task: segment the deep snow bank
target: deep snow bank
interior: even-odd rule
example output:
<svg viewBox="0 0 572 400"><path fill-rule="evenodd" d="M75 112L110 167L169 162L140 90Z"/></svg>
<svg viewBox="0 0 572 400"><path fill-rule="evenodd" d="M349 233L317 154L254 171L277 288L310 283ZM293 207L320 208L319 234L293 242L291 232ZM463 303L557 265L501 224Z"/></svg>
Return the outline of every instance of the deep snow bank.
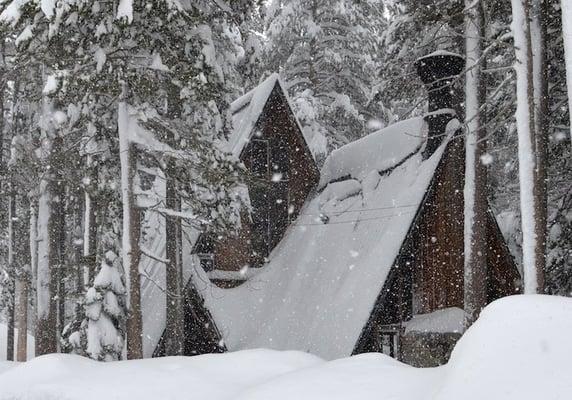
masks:
<svg viewBox="0 0 572 400"><path fill-rule="evenodd" d="M554 296L511 296L492 303L483 311L479 319L465 334L455 347L448 365L448 370L445 384L437 398L445 400L501 399L506 400L547 399L572 399L572 299Z"/></svg>
<svg viewBox="0 0 572 400"><path fill-rule="evenodd" d="M302 352L282 352L267 350L255 350L224 354L120 362L104 364L69 355L55 355L45 356L3 371L7 364L0 363L0 399L86 399L135 399L139 400L172 399L239 399L244 400L323 399L462 400L480 399L557 400L572 399L572 342L569 337L572 330L572 299L546 296L515 296L497 301L485 309L476 324L466 332L455 349L449 364L438 368L420 369L407 366L380 354L366 354L328 362Z"/></svg>

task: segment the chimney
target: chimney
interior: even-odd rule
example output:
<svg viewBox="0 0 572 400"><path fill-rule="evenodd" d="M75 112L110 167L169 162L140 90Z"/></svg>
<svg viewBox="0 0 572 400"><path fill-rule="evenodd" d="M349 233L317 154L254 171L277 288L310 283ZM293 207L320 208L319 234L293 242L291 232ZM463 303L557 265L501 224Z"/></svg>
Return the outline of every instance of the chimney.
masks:
<svg viewBox="0 0 572 400"><path fill-rule="evenodd" d="M463 56L452 53L442 51L438 51L418 59L415 63L419 77L425 85L428 92L428 108L429 114L424 118L428 125L428 138L426 147L423 154L425 159L431 156L442 142L447 124L455 117L455 102L453 93L452 82L463 70L465 63Z"/></svg>

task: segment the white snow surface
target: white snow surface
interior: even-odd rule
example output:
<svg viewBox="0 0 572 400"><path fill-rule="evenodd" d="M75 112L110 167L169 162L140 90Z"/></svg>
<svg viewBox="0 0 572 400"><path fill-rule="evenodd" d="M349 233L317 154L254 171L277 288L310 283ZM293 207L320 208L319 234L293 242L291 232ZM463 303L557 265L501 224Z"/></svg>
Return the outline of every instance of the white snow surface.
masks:
<svg viewBox="0 0 572 400"><path fill-rule="evenodd" d="M260 349L223 354L103 363L76 356L57 354L39 357L26 363L0 363L0 400L31 400L62 399L69 400L132 399L144 400L167 399L225 400L229 399L268 400L343 400L391 399L396 400L474 400L491 399L516 400L567 400L572 398L572 365L569 360L572 349L569 333L572 329L572 299L539 295L521 295L501 299L488 306L477 321L458 342L448 364L437 368L412 368L381 354L370 353L328 362L302 352L282 352Z"/></svg>
<svg viewBox="0 0 572 400"><path fill-rule="evenodd" d="M448 308L437 310L431 313L415 315L412 319L404 324L406 332L419 332L442 333L462 333L464 330L464 318L465 314L462 309L455 307Z"/></svg>
<svg viewBox="0 0 572 400"><path fill-rule="evenodd" d="M449 56L465 58L463 56L457 53L456 53L441 49L442 50L437 50L431 53L421 57L417 59L417 61L421 60L438 56Z"/></svg>
<svg viewBox="0 0 572 400"><path fill-rule="evenodd" d="M397 146L399 129L393 126L374 134L371 146L381 149L380 158L387 154L392 160L386 164L373 163L368 173L361 169L357 175L361 180L354 179L332 183L307 203L295 223L289 227L285 236L273 251L261 272L236 289L222 289L210 283L205 273L198 267L193 275L196 287L201 292L229 350L238 350L262 347L280 350L295 350L306 351L326 359L340 358L350 355L370 314L420 205L446 145L442 145L429 159L423 161L420 152L415 153L392 171L382 176L377 172L400 161L395 154L399 149L401 157L405 157L418 146L424 126L420 118L400 124L405 145ZM364 147L351 144L337 152L354 161ZM383 153L385 139L389 140L394 151ZM415 138L418 142L411 144L410 138ZM371 159L364 155L362 161Z"/></svg>
<svg viewBox="0 0 572 400"><path fill-rule="evenodd" d="M346 145L332 152L325 162L321 172L320 189L331 181L347 177L351 177L360 181L373 170L380 172L393 167L407 156L418 150L426 138L426 125L421 117L418 117L399 122Z"/></svg>
<svg viewBox="0 0 572 400"><path fill-rule="evenodd" d="M131 23L133 19L133 0L120 0L117 10L116 18L119 19L126 19L127 23Z"/></svg>

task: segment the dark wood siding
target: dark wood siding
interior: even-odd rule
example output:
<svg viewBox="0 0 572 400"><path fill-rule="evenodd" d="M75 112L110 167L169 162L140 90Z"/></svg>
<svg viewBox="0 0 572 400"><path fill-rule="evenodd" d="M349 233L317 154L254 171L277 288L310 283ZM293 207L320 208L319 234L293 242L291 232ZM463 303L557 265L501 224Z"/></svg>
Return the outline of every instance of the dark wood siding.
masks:
<svg viewBox="0 0 572 400"><path fill-rule="evenodd" d="M463 307L464 261L464 202L463 197L464 175L464 147L460 140L449 145L438 167L428 192L386 281L367 322L354 349L353 354L380 350L380 329L385 325L403 322L415 314L428 313L447 307ZM488 302L504 296L519 293L518 285L520 276L492 213L490 213L488 224L488 262L487 268ZM406 281L412 277L412 286Z"/></svg>
<svg viewBox="0 0 572 400"><path fill-rule="evenodd" d="M241 158L249 172L250 178L248 183L252 212L242 218L243 226L239 233L218 238L214 247L214 257L217 270L238 271L247 264L257 267L262 266L267 256L280 241L289 225L295 219L310 193L318 183L319 172L285 96L277 84L272 92L255 127L256 134L242 151Z"/></svg>
<svg viewBox="0 0 572 400"><path fill-rule="evenodd" d="M463 187L464 157L461 141L454 141L448 147L437 169L423 212L414 232L413 240L416 244L412 260L414 272L414 314L428 313L444 307L463 307L464 233Z"/></svg>

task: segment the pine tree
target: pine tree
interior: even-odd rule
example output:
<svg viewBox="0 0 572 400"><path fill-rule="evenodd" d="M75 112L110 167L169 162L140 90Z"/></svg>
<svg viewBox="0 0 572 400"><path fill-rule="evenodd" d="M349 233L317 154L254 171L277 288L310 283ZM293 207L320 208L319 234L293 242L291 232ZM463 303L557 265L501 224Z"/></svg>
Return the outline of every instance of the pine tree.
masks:
<svg viewBox="0 0 572 400"><path fill-rule="evenodd" d="M40 194L38 232L53 248L44 247L40 241L39 258L40 297L38 303L41 321L52 321L54 305L45 306L45 302L56 297L44 294L57 292L60 300L66 295L56 265L62 265L66 239L58 228L64 225L69 218L60 211L61 203L53 200L81 185L82 174L76 174L74 169L91 169L94 162L91 151L84 149L100 142L96 164L117 172L119 149L117 104L123 87L129 96L122 99L135 110L150 117L147 121L157 140L162 141L171 135L171 147L189 154L200 153L198 157L184 157L176 162L178 194L205 224L231 226L236 222L236 209L224 206L235 202L231 187L238 179L236 163L217 153L214 142L224 135L223 115L227 104L237 94L238 82L235 72L242 51L235 26L230 17L242 14L252 6L250 1L235 2L232 9L217 4L205 5L200 2L189 2L185 8L178 2L159 0L143 4L126 2L115 8L115 4L102 1L64 1L56 3L25 1L4 2L0 17L7 32L19 39L14 66L43 65L44 121L58 120L58 127L43 123L43 163L48 169ZM74 156L74 164L53 163L61 158L51 150L66 147ZM169 116L165 104L173 92L181 107L179 115ZM89 227L83 241L87 248L85 256L93 258L94 229ZM139 288L139 271L134 266L132 276L134 284L130 285L130 276L126 275L128 287ZM155 159L153 167L162 167L165 155L156 155L152 149L147 149ZM141 332L139 323L127 338L140 342ZM52 322L44 327L40 322L40 331L56 331ZM136 344L132 357L142 357L141 346ZM86 207L88 221L93 222L93 207ZM49 341L43 351L55 351L54 341ZM156 211L163 213L170 211L160 204ZM128 312L128 321L135 315ZM60 306L60 317L65 314ZM78 207L69 203L68 208ZM85 204L91 204L91 196Z"/></svg>
<svg viewBox="0 0 572 400"><path fill-rule="evenodd" d="M72 332L73 326L67 327L70 332L68 342L74 353L87 356L100 361L113 361L121 359L124 340L124 328L120 325L125 315L124 297L127 292L121 278L120 265L120 259L113 251L109 251L105 254L105 258L101 263L99 271L94 279L93 286L87 290L84 301L84 311L85 319L81 324L78 330Z"/></svg>
<svg viewBox="0 0 572 400"><path fill-rule="evenodd" d="M276 0L270 4L267 13L267 33L268 41L265 51L265 66L268 70L279 71L285 79L299 118L308 137L312 138L311 146L317 153L324 153L367 134L367 123L371 120L378 120L384 117L376 98L378 88L376 78L380 66L376 61L380 48L378 38L384 26L383 9L381 2L357 2L342 0L332 1L316 0L308 1L294 0L286 3Z"/></svg>

